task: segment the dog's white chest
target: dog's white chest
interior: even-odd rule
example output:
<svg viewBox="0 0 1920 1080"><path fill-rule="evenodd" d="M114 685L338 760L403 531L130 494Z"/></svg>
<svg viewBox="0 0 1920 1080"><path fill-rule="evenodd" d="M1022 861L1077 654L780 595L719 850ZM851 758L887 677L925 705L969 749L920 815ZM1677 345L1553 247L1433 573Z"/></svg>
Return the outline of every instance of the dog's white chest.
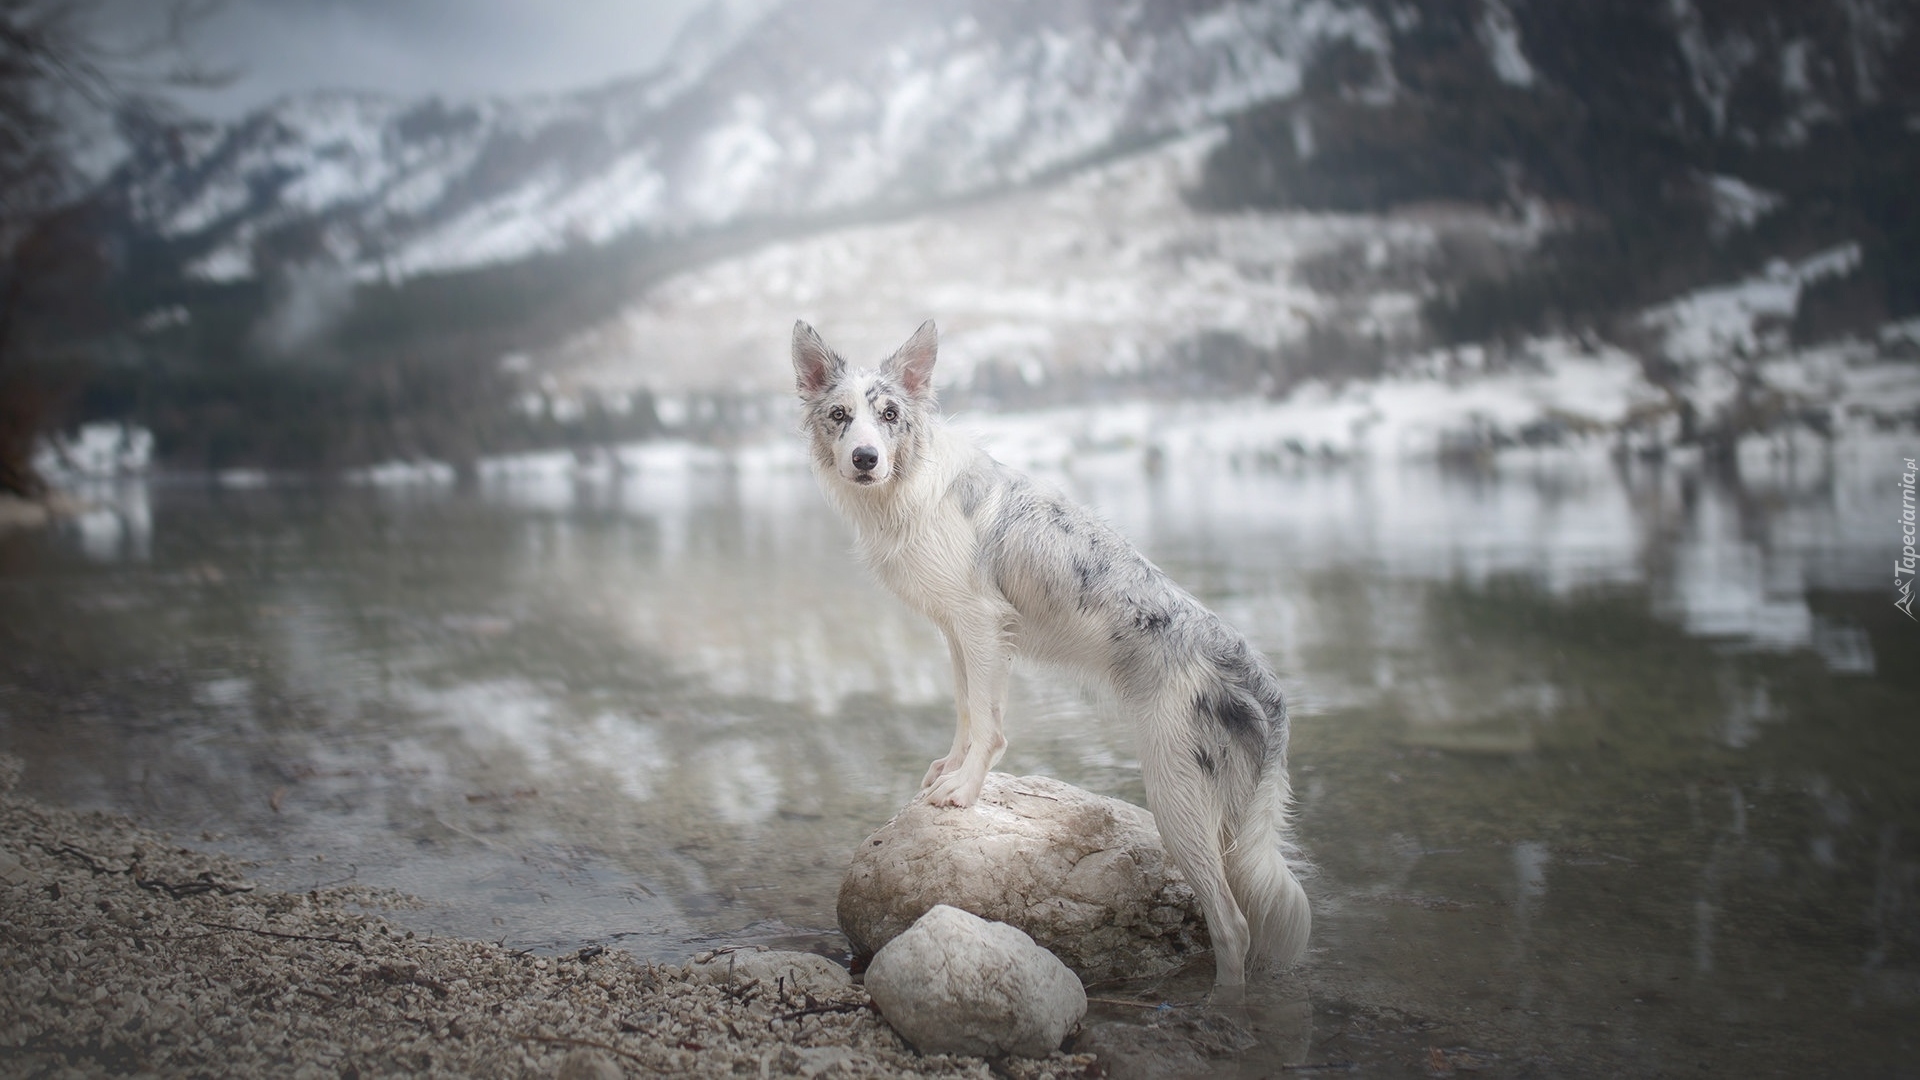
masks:
<svg viewBox="0 0 1920 1080"><path fill-rule="evenodd" d="M949 507L938 505L899 527L861 532L860 549L865 561L877 576L908 605L944 625L950 609L976 594L978 539L970 522Z"/></svg>

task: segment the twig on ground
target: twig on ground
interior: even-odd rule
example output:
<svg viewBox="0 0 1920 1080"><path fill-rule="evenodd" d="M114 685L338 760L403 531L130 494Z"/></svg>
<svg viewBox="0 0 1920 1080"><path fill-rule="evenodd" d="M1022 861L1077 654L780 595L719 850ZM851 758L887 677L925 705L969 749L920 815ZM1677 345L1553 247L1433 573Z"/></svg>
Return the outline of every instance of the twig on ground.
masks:
<svg viewBox="0 0 1920 1080"><path fill-rule="evenodd" d="M784 1021L794 1020L806 1016L833 1013L850 1013L874 1008L870 1002L851 1002L847 1003L834 1003L810 1006L781 1015L772 1019Z"/></svg>
<svg viewBox="0 0 1920 1080"><path fill-rule="evenodd" d="M362 948L362 943L352 939L331 935L311 935L281 932L222 923L201 921L200 925L215 929L249 933L281 939L328 942Z"/></svg>

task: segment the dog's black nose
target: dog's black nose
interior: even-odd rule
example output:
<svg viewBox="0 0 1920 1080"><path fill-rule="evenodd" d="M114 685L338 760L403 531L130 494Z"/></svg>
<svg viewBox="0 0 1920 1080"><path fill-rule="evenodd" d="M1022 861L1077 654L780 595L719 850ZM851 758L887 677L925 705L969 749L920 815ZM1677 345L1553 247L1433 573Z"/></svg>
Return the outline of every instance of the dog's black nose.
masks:
<svg viewBox="0 0 1920 1080"><path fill-rule="evenodd" d="M856 469L863 472L871 471L878 465L879 455L877 449L871 446L858 446L851 452L851 461Z"/></svg>

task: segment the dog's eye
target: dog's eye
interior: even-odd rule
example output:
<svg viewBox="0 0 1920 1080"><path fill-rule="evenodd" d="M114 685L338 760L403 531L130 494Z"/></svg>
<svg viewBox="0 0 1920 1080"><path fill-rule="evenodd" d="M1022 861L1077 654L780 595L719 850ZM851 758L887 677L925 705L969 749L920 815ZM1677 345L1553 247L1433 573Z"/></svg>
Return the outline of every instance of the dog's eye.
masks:
<svg viewBox="0 0 1920 1080"><path fill-rule="evenodd" d="M893 405L888 405L883 411L881 416L884 421L891 424L897 422L899 418L899 409Z"/></svg>
<svg viewBox="0 0 1920 1080"><path fill-rule="evenodd" d="M840 423L846 422L849 418L848 412L843 407L835 406L829 410L829 417L833 422Z"/></svg>

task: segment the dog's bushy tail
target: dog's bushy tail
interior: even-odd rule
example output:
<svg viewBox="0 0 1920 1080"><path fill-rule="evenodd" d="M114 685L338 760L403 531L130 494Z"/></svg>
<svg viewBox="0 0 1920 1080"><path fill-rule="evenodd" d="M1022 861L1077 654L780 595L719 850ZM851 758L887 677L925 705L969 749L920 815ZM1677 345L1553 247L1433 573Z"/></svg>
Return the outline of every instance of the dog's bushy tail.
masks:
<svg viewBox="0 0 1920 1080"><path fill-rule="evenodd" d="M1295 869L1303 864L1299 850L1289 841L1287 825L1291 794L1283 759L1270 761L1222 853L1228 885L1248 920L1250 936L1249 959L1281 970L1305 957L1312 921L1309 902Z"/></svg>
<svg viewBox="0 0 1920 1080"><path fill-rule="evenodd" d="M1216 619L1213 637L1186 651L1187 664L1172 675L1150 679L1146 706L1141 710L1142 764L1149 801L1169 853L1185 874L1203 906L1215 948L1218 980L1224 985L1240 984L1248 967L1284 967L1299 961L1306 952L1311 920L1308 899L1291 862L1298 857L1287 828L1291 794L1286 769L1289 729L1282 689L1263 658Z"/></svg>

